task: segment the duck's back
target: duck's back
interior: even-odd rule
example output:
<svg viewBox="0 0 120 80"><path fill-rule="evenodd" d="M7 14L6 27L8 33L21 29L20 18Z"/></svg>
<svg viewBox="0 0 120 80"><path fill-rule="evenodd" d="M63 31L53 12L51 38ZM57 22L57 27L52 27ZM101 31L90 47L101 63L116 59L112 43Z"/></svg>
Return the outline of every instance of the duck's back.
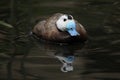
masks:
<svg viewBox="0 0 120 80"><path fill-rule="evenodd" d="M40 22L34 27L33 32L34 34L40 38L43 39L52 41L65 42L65 38L66 39L70 37L67 32L62 32L60 31L56 28L54 23L47 23L45 20Z"/></svg>

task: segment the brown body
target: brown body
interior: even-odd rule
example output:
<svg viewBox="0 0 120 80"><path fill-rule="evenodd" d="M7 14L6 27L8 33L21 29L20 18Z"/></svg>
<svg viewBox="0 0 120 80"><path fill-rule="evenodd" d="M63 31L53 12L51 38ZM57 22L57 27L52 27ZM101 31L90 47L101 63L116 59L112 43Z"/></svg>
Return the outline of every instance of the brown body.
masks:
<svg viewBox="0 0 120 80"><path fill-rule="evenodd" d="M60 13L57 13L55 14L46 20L42 21L39 22L33 29L33 33L42 39L49 40L50 41L61 42L65 43L76 42L81 42L86 41L87 37L87 35L86 31L82 25L76 21L76 29L79 34L80 32L80 35L72 37L73 36L70 36L68 32L64 32L57 29L56 25L56 21L58 20L60 16L64 15Z"/></svg>

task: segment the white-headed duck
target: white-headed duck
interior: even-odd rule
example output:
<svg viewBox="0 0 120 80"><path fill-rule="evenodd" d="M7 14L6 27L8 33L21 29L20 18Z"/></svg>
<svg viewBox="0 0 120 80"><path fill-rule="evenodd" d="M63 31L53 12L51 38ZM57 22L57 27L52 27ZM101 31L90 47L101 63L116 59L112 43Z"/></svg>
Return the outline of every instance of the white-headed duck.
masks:
<svg viewBox="0 0 120 80"><path fill-rule="evenodd" d="M75 20L72 15L65 14L59 13L57 13L47 19L39 22L40 23L36 24L32 31L32 33L39 37L39 38L50 41L64 43L70 43L79 42L83 42L87 40L87 34L85 28L79 23L77 23L79 22Z"/></svg>

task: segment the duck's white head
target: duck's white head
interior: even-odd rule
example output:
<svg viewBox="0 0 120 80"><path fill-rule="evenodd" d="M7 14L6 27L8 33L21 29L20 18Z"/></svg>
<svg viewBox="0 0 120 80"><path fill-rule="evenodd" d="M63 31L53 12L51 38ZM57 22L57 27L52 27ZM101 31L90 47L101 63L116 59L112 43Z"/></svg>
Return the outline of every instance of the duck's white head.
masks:
<svg viewBox="0 0 120 80"><path fill-rule="evenodd" d="M71 15L62 15L57 21L56 23L57 27L60 31L67 31L71 36L75 36L80 35L77 31L76 29L76 25L75 21Z"/></svg>

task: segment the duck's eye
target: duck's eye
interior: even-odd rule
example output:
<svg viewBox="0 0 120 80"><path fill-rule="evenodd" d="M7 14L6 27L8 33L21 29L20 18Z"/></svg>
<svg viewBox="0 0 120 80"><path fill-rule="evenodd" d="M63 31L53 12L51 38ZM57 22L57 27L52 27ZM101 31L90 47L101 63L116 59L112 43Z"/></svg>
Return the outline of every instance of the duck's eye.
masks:
<svg viewBox="0 0 120 80"><path fill-rule="evenodd" d="M67 19L63 19L64 23Z"/></svg>

